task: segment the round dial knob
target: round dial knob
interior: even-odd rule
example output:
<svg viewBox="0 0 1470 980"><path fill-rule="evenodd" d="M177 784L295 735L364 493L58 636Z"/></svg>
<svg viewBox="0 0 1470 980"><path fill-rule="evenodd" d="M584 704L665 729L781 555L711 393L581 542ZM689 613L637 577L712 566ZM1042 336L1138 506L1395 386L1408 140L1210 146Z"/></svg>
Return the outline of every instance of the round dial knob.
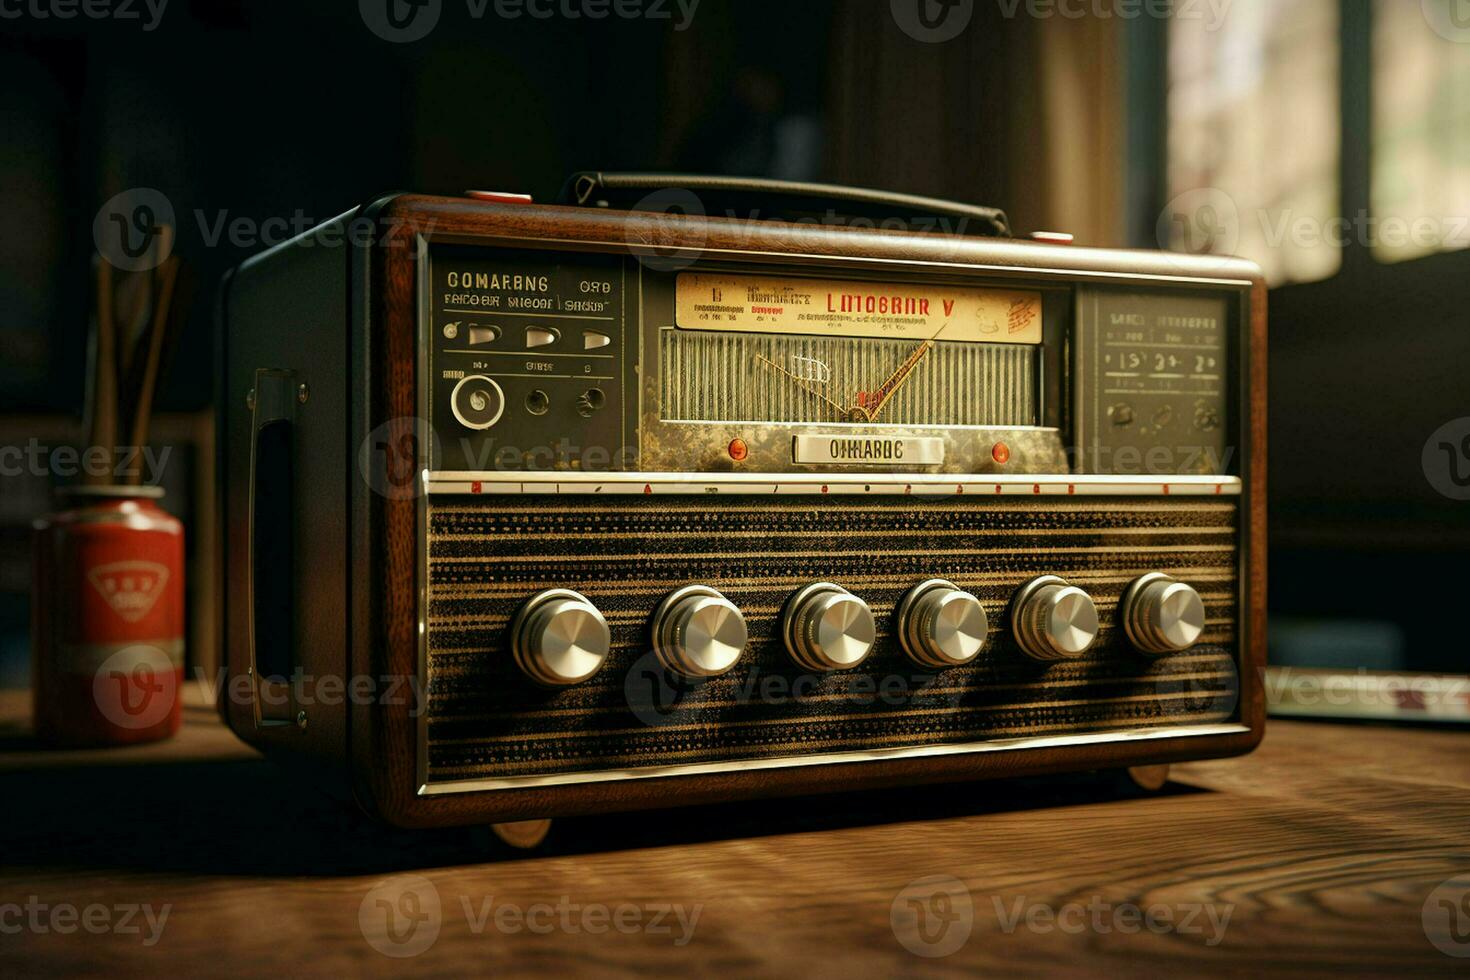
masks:
<svg viewBox="0 0 1470 980"><path fill-rule="evenodd" d="M1012 624L1016 640L1026 653L1037 660L1054 661L1079 657L1089 649L1097 638L1099 626L1095 605L1087 593L1056 576L1041 576L1026 583L1013 601Z"/></svg>
<svg viewBox="0 0 1470 980"><path fill-rule="evenodd" d="M578 592L557 589L540 592L520 608L511 625L512 655L522 671L539 684L555 687L576 684L593 676L601 667L610 649L610 633L606 620L594 605Z"/></svg>
<svg viewBox="0 0 1470 980"><path fill-rule="evenodd" d="M876 633L874 620L868 605L860 598L832 583L818 582L801 589L787 601L783 618L783 637L788 652L798 664L810 670L827 671L851 668L861 663L871 651Z"/></svg>
<svg viewBox="0 0 1470 980"><path fill-rule="evenodd" d="M450 400L452 413L459 423L469 429L478 430L488 429L497 423L503 414L505 399L503 391L497 382L483 375L472 375L464 378L457 383L452 391Z"/></svg>
<svg viewBox="0 0 1470 980"><path fill-rule="evenodd" d="M1156 656L1182 651L1193 645L1203 632L1205 613L1203 602L1194 588L1163 573L1150 573L1135 580L1126 589L1120 602L1120 617L1127 637L1137 650L1148 655Z"/></svg>
<svg viewBox="0 0 1470 980"><path fill-rule="evenodd" d="M723 674L734 666L743 652L748 638L744 616L737 607L715 589L692 584L669 594L656 609L652 622L653 649L662 663L670 669L689 677L708 677Z"/></svg>
<svg viewBox="0 0 1470 980"><path fill-rule="evenodd" d="M985 645L988 631L988 618L984 607L975 596L942 579L934 579L922 583L907 593L900 602L897 615L899 641L912 660L923 666L940 669L965 664L974 659Z"/></svg>

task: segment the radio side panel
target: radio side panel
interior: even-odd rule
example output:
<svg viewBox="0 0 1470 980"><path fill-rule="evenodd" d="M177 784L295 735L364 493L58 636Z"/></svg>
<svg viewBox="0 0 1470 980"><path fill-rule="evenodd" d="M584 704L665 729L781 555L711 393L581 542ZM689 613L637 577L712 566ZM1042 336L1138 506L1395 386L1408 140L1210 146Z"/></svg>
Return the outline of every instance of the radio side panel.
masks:
<svg viewBox="0 0 1470 980"><path fill-rule="evenodd" d="M221 572L221 613L224 671L220 713L240 738L279 759L330 770L340 780L347 742L346 675L348 484L357 468L348 441L348 272L352 247L346 234L353 211L245 262L223 282L219 299L219 475L225 558Z"/></svg>

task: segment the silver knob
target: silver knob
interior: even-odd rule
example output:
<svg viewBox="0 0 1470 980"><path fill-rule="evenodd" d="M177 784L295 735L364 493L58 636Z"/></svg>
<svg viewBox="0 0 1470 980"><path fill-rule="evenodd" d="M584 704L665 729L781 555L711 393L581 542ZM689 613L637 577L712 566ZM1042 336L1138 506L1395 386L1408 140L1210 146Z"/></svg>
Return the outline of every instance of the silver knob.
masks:
<svg viewBox="0 0 1470 980"><path fill-rule="evenodd" d="M699 585L690 585L670 593L655 610L652 622L653 649L660 660L667 668L689 677L708 677L722 674L734 667L744 650L748 636L744 616L738 608L715 589Z"/></svg>
<svg viewBox="0 0 1470 980"><path fill-rule="evenodd" d="M1205 617L1203 601L1194 588L1165 574L1156 572L1141 576L1128 586L1120 601L1120 617L1127 637L1138 651L1151 656L1156 656L1183 651L1193 645L1203 632Z"/></svg>
<svg viewBox="0 0 1470 980"><path fill-rule="evenodd" d="M1037 660L1049 662L1079 657L1091 647L1098 635L1099 625L1096 609L1091 597L1081 589L1070 585L1057 576L1047 575L1033 579L1021 588L1013 600L1012 627L1017 642L1026 653Z"/></svg>
<svg viewBox="0 0 1470 980"><path fill-rule="evenodd" d="M485 375L469 375L460 380L451 391L450 404L452 414L461 425L472 430L485 430L495 425L501 418L505 405L504 392L497 382Z"/></svg>
<svg viewBox="0 0 1470 980"><path fill-rule="evenodd" d="M537 683L552 687L571 685L587 680L600 669L609 651L611 643L609 627L604 617L592 603L577 592L558 589L540 592L519 609L511 624L511 644L513 658L522 671Z"/></svg>
<svg viewBox="0 0 1470 980"><path fill-rule="evenodd" d="M940 669L968 663L977 656L987 641L988 618L984 607L975 596L942 579L932 579L919 584L902 598L897 609L898 635L901 645L911 658L922 666Z"/></svg>
<svg viewBox="0 0 1470 980"><path fill-rule="evenodd" d="M862 663L872 649L876 634L874 619L868 605L860 598L832 583L818 582L808 585L791 596L786 605L783 620L783 637L787 649L794 661L809 670L826 671L852 668Z"/></svg>

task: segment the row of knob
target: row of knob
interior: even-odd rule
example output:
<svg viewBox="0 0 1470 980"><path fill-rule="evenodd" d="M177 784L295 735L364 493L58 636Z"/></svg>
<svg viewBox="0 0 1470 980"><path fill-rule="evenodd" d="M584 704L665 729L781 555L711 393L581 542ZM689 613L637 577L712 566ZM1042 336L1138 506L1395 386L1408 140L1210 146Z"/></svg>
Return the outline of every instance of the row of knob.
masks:
<svg viewBox="0 0 1470 980"><path fill-rule="evenodd" d="M611 648L610 630L601 612L578 592L559 589L542 591L520 608L511 625L511 652L520 669L537 683L554 687L580 683L597 673ZM654 612L651 628L653 650L665 667L691 678L713 677L732 669L744 651L748 636L743 612L716 589L692 584L667 595ZM797 591L786 601L781 620L782 640L792 660L805 669L821 672L857 667L873 649L877 625L866 601L834 583L815 582ZM904 651L919 665L937 670L971 662L984 648L989 630L988 614L980 600L947 580L930 579L908 591L897 606L897 637ZM1030 580L1012 597L1012 633L1022 650L1037 661L1050 662L1081 657L1099 636L1097 607L1085 591L1051 574ZM1133 648L1150 657L1186 650L1197 641L1204 627L1204 603L1190 585L1162 573L1150 573L1131 582L1119 603L1119 621Z"/></svg>

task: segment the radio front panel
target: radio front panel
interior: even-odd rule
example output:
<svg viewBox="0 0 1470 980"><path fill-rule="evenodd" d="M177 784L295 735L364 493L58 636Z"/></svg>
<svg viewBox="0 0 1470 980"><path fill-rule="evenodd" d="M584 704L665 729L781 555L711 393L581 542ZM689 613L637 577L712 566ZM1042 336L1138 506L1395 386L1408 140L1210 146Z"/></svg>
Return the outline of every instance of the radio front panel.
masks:
<svg viewBox="0 0 1470 980"><path fill-rule="evenodd" d="M710 255L672 267L618 252L505 244L429 244L422 259L420 317L431 462L421 514L421 669L429 706L418 725L420 786L430 795L1069 744L1240 733L1243 623L1238 398L1242 290L1160 281L1143 285L1011 270L907 270ZM858 626L819 618L803 655L801 600L810 589L858 609ZM832 648L865 647L853 663L823 661L823 629ZM954 603L920 617L927 582Z"/></svg>

